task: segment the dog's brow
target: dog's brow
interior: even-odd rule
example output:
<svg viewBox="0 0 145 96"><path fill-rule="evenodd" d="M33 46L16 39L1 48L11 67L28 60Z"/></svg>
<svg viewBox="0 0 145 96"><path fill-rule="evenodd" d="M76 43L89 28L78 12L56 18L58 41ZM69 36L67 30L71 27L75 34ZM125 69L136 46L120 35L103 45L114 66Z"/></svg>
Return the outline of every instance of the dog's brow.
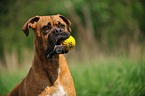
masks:
<svg viewBox="0 0 145 96"><path fill-rule="evenodd" d="M58 22L58 25L66 25L64 23L60 22Z"/></svg>
<svg viewBox="0 0 145 96"><path fill-rule="evenodd" d="M49 26L53 25L49 22L48 23L46 22L42 27L50 25Z"/></svg>

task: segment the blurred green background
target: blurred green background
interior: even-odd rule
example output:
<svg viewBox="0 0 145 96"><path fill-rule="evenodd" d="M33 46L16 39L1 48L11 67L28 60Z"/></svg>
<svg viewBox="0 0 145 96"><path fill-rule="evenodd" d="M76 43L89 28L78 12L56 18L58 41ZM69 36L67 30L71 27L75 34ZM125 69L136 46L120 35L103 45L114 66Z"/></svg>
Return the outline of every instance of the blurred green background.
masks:
<svg viewBox="0 0 145 96"><path fill-rule="evenodd" d="M75 48L65 55L73 77L76 89L77 96L145 96L145 41L145 0L80 0L18 0L5 0L0 2L0 95L9 93L14 86L26 76L31 65L33 58L33 37L34 35L32 30L30 30L30 34L27 38L21 29L24 23L30 18L37 15L43 16L48 15L60 14L66 16L72 23L72 31L71 35L75 37L77 44Z"/></svg>

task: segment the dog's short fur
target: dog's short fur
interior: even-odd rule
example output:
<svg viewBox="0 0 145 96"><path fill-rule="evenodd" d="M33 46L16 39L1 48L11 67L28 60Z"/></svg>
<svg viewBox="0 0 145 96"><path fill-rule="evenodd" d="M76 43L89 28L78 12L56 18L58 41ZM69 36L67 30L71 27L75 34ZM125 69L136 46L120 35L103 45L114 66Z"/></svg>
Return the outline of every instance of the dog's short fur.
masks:
<svg viewBox="0 0 145 96"><path fill-rule="evenodd" d="M69 29L69 31L71 31L70 27L71 23L67 18L63 16L58 14L59 15L45 16L36 16L29 19L24 25L22 29L25 33L27 37L29 34L29 28L32 28L34 32L34 58L32 66L27 76L7 95L10 96L76 96L74 84L67 64L64 55L63 57L63 53L67 53L67 51L58 43L60 40L67 39L70 35L70 34L67 29Z"/></svg>

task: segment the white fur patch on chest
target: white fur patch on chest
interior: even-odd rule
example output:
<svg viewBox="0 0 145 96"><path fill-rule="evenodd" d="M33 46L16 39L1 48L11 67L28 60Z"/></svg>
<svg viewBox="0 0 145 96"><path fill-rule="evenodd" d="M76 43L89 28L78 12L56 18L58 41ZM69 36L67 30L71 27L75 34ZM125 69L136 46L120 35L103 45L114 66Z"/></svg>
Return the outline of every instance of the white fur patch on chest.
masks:
<svg viewBox="0 0 145 96"><path fill-rule="evenodd" d="M54 93L51 95L46 95L49 96L68 96L68 94L66 93L61 85L58 85L58 90Z"/></svg>

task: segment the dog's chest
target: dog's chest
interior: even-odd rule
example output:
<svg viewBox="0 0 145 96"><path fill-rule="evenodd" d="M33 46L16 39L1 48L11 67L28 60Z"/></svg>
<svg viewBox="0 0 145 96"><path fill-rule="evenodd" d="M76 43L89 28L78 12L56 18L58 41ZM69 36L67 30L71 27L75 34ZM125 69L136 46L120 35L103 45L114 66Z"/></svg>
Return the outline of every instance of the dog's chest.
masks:
<svg viewBox="0 0 145 96"><path fill-rule="evenodd" d="M68 94L66 93L61 85L58 85L58 89L55 91L57 92L55 92L51 95L46 95L49 96L68 96Z"/></svg>

